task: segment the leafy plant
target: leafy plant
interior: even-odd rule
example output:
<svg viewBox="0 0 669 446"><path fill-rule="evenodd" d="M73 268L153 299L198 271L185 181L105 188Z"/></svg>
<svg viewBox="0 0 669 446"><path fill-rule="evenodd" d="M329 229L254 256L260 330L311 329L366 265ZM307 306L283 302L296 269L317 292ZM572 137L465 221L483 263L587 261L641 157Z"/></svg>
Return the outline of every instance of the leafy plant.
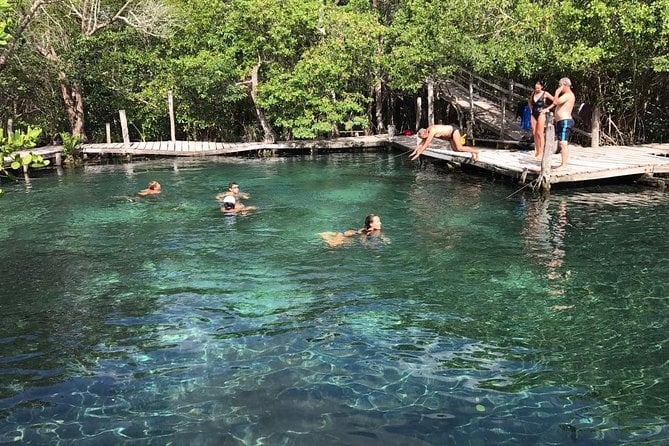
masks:
<svg viewBox="0 0 669 446"><path fill-rule="evenodd" d="M12 175L5 169L5 158L11 160L10 167L15 170L19 169L24 166L36 168L44 167L50 164L50 160L45 160L42 156L29 153L22 155L16 152L23 151L34 148L36 146L38 138L42 132L42 128L34 128L29 126L25 132L18 130L11 134L5 134L4 130L0 127L0 173L10 177ZM0 197L5 191L0 190Z"/></svg>
<svg viewBox="0 0 669 446"><path fill-rule="evenodd" d="M72 159L76 157L80 154L80 148L82 141L81 135L73 135L67 132L61 132L60 135L63 142L63 148L64 154L68 159Z"/></svg>

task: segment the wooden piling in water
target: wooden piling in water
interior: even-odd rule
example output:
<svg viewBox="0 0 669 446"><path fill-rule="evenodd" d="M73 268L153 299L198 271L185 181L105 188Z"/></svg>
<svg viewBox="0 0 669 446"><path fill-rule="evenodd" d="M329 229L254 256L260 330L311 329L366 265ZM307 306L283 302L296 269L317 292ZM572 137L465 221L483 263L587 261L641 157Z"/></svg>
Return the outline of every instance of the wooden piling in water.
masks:
<svg viewBox="0 0 669 446"><path fill-rule="evenodd" d="M555 137L555 131L553 113L546 113L545 138L538 187L540 187L541 191L546 194L550 192L551 184L550 180L551 172L551 162L552 156L556 151L557 143Z"/></svg>

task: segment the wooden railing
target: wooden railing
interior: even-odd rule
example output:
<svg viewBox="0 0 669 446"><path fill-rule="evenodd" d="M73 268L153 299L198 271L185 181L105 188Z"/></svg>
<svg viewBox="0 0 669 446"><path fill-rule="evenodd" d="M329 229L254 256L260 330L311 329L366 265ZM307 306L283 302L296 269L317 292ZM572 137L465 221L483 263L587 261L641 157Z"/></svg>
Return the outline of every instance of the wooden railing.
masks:
<svg viewBox="0 0 669 446"><path fill-rule="evenodd" d="M509 117L515 120L518 104L527 102L533 91L533 87L526 86L511 79L504 79L496 77L491 77L485 78L465 69L460 68L452 75L452 81L457 84L462 88L469 91L470 110L473 110L470 116L471 122L470 122L472 129L475 123L477 113L476 110L475 99L481 98L494 105L500 109L502 113L502 118L499 124L500 130L500 135L503 135L508 125ZM591 139L592 133L574 127L574 132ZM602 139L606 139L606 135L601 135Z"/></svg>

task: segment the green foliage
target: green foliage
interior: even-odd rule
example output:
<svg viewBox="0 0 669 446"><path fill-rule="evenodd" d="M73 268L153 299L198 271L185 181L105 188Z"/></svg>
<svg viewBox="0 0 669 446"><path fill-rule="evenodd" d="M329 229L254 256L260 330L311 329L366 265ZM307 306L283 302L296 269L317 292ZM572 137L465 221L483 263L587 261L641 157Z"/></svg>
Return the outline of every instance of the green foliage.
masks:
<svg viewBox="0 0 669 446"><path fill-rule="evenodd" d="M63 149L64 155L68 158L72 159L79 156L80 152L80 148L82 141L81 135L73 135L68 132L61 132L60 134L63 144Z"/></svg>
<svg viewBox="0 0 669 446"><path fill-rule="evenodd" d="M10 22L6 15L10 10L10 6L6 0L0 0L0 48L5 47L7 44L11 36L6 30Z"/></svg>
<svg viewBox="0 0 669 446"><path fill-rule="evenodd" d="M41 128L28 127L25 133L24 131L18 130L9 135L5 135L4 129L0 128L0 149L3 154L7 155L17 151L34 148L39 137L42 132Z"/></svg>
<svg viewBox="0 0 669 446"><path fill-rule="evenodd" d="M50 164L50 160L44 160L42 156L29 153L22 155L15 152L24 151L35 147L36 142L42 131L40 128L34 128L28 127L25 133L19 130L10 135L5 134L4 129L0 128L0 174L8 174L5 167L5 160L9 159L11 169L17 170L24 166L38 168L46 166ZM3 192L0 188L0 196Z"/></svg>
<svg viewBox="0 0 669 446"><path fill-rule="evenodd" d="M383 29L369 14L363 14L353 10L330 8L321 21L323 33L319 41L303 52L300 59L293 65L283 66L273 65L267 74L267 80L261 89L261 104L270 112L275 124L296 138L312 138L332 134L334 126L347 130L354 128L366 129L368 125L366 106L369 100L368 93L373 79L372 74L378 63L375 59ZM366 34L358 33L358 29L367 29Z"/></svg>

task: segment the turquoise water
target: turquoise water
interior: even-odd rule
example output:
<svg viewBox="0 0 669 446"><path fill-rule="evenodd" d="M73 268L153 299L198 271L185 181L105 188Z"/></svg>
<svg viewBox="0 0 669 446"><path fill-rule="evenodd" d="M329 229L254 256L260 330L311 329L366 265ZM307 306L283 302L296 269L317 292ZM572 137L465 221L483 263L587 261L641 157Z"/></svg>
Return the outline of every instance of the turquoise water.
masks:
<svg viewBox="0 0 669 446"><path fill-rule="evenodd" d="M555 191L545 203L515 192L514 186L429 165L406 164L394 153L247 159L157 161L41 173L27 183L3 184L0 266L2 285L0 321L0 444L21 442L36 444L341 445L441 445L666 444L669 440L669 234L669 194L624 185ZM382 215L384 238L357 239L337 248L328 248L316 233L360 227L370 211ZM213 197L232 180L238 181L258 210L245 216L223 217ZM163 194L139 199L134 194L154 178L163 184Z"/></svg>

